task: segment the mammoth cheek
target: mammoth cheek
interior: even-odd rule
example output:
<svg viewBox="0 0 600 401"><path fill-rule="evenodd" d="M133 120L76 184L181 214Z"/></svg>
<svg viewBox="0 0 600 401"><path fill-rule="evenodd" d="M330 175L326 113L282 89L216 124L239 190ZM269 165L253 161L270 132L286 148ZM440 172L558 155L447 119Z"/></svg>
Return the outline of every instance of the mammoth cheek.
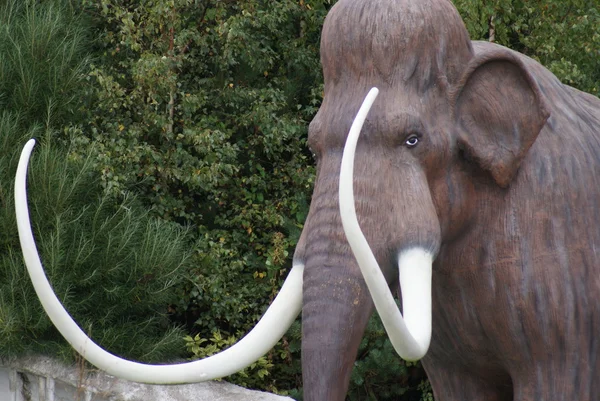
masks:
<svg viewBox="0 0 600 401"><path fill-rule="evenodd" d="M471 221L476 207L474 187L470 175L454 162L451 167L443 174L433 180L430 185L431 195L438 217L440 224L442 239L443 242L451 241L461 234L469 225Z"/></svg>

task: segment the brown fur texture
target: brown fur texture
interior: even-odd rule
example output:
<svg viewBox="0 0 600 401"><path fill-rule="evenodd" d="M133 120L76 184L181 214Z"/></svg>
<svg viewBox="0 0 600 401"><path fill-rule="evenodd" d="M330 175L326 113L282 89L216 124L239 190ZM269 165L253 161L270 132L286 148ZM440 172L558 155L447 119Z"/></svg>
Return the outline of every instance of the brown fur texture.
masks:
<svg viewBox="0 0 600 401"><path fill-rule="evenodd" d="M518 53L490 43L471 42L458 13L448 0L340 0L327 17L322 36L322 60L325 78L325 99L309 130L309 144L317 157L318 173L310 212L294 258L305 263L303 321L303 364L305 401L344 400L357 350L373 305L341 228L337 198L339 169L343 147L350 125L367 91L375 85L381 91L367 120L357 149L354 184L358 219L392 289L398 288L397 253L413 246L425 247L437 255L433 268L433 336L430 350L423 361L438 401L596 400L600 393L600 123L600 100L562 84L546 68ZM406 140L415 134L419 139L417 147L406 146Z"/></svg>

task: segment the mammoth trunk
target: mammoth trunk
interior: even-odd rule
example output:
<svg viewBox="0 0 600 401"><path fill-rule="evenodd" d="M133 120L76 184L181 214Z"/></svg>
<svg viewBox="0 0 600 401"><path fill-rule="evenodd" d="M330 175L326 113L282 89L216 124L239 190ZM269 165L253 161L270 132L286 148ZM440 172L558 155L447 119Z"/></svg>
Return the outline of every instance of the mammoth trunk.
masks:
<svg viewBox="0 0 600 401"><path fill-rule="evenodd" d="M344 400L347 390L352 369L363 333L373 309L373 303L364 282L354 266L347 268L356 263L350 259L345 264L336 266L329 266L326 262L305 271L303 297L304 302L302 316L302 356L304 391L304 401L329 400ZM349 275L349 270L357 273Z"/></svg>
<svg viewBox="0 0 600 401"><path fill-rule="evenodd" d="M396 352L406 360L419 360L427 351L431 336L431 266L440 243L440 226L428 187L427 177L412 154L406 155L407 162L372 163L381 158L380 152L393 152L388 148L373 147L371 142L364 142L356 153L358 136L370 107L379 92L374 88L369 93L352 125L342 155L339 151L321 152L311 207L295 256L305 263L303 290L303 345L302 352L305 401L344 400L360 341L375 305ZM390 286L397 288L399 277L402 288L406 319L402 316L390 291ZM399 157L396 150L389 160ZM356 176L354 169L355 154L357 162ZM315 139L314 146L318 148L320 142Z"/></svg>

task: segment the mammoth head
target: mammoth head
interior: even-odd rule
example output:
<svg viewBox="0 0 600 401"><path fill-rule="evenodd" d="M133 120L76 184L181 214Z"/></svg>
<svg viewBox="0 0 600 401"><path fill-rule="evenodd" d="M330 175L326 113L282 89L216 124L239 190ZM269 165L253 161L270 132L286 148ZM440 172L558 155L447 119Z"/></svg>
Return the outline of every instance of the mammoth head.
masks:
<svg viewBox="0 0 600 401"><path fill-rule="evenodd" d="M434 141L438 158L445 148L449 156L458 149L492 177L498 186L507 187L515 175L521 162L549 117L549 113L534 70L538 67L531 59L505 48L488 43L471 42L467 31L457 11L449 0L374 0L370 1L340 0L332 9L325 22L321 43L321 57L325 81L325 97L320 111L311 124L315 147L320 147L323 135L339 137L336 143L343 143L355 113L370 87L378 87L381 93L366 124L378 132L395 132L400 134L405 130L423 130ZM436 168L444 167L438 161Z"/></svg>

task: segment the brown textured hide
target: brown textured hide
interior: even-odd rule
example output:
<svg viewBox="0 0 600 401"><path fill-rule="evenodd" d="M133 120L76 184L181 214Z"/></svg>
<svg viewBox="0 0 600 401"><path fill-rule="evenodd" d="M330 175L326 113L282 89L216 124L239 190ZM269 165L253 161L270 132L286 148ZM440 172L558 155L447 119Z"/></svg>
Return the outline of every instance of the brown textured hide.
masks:
<svg viewBox="0 0 600 401"><path fill-rule="evenodd" d="M438 254L433 267L433 335L430 349L423 361L438 401L596 400L600 393L600 265L600 100L564 85L538 63L509 49L483 42L471 42L457 12L448 0L340 0L329 13L323 31L321 54L325 79L325 98L310 128L309 143L317 159L317 178L310 212L294 257L305 264L303 304L303 376L305 401L343 401L357 350L373 305L341 228L337 197L341 153L350 125L367 91L376 85L381 91L367 120L357 147L354 184L358 219L391 288L397 288L397 254L401 250L418 245ZM413 148L406 146L406 140L415 134L420 142Z"/></svg>
<svg viewBox="0 0 600 401"><path fill-rule="evenodd" d="M506 138L498 152L475 154L471 163L473 194L470 203L474 216L470 227L452 242L444 242L434 266L434 306L432 347L423 361L438 400L596 400L600 391L599 371L600 321L600 267L598 263L600 238L600 100L562 84L545 68L525 56L486 42L473 42L477 59L498 57L504 61L508 51L518 60L510 68L520 67L528 76L527 81L511 90L503 89L505 99L496 103L496 115L513 115L512 123L534 126L549 116L532 145L522 139L526 154L506 150L518 142L502 122L487 119L488 128L478 132L481 137L469 143L467 153L475 152L480 141L499 140L504 129ZM491 182L486 175L477 173L480 167L490 171L490 164L480 166L477 161L484 156L493 162L507 153L519 162L518 172L508 169L491 174L497 182ZM540 111L523 116L511 109L529 110L536 101L541 101ZM535 93L529 106L516 91L533 89ZM457 136L466 141L478 131L464 132L459 122ZM485 85L492 87L507 78L503 76L491 76ZM500 179L506 171L515 177L509 183ZM486 102L489 96L483 91L479 101ZM504 190L495 184L509 186Z"/></svg>

